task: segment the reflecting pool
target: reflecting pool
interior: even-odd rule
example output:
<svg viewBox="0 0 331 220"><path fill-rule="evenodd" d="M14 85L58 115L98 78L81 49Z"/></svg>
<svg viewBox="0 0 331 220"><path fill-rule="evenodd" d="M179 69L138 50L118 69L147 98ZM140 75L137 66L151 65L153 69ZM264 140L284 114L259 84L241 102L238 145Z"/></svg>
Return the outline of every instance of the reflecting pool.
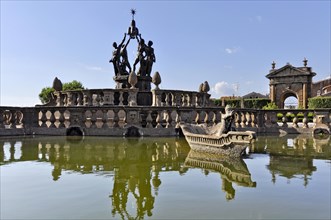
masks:
<svg viewBox="0 0 331 220"><path fill-rule="evenodd" d="M290 136L280 137L258 136L257 140L247 149L248 155L241 159L234 159L191 151L184 138L147 138L135 139L92 137L80 139L61 137L21 137L1 138L0 143L1 219L269 219L331 219L331 137L315 138L308 136Z"/></svg>

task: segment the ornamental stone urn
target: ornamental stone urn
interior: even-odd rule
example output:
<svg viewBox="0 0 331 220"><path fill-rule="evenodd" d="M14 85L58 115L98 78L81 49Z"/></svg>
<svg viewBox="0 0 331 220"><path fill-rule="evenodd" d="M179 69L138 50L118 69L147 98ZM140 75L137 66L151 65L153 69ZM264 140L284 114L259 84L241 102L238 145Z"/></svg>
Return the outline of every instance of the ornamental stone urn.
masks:
<svg viewBox="0 0 331 220"><path fill-rule="evenodd" d="M53 89L56 91L62 91L63 86L61 81L56 77L55 78L53 82Z"/></svg>
<svg viewBox="0 0 331 220"><path fill-rule="evenodd" d="M203 92L203 84L202 82L199 86L198 92L201 93Z"/></svg>
<svg viewBox="0 0 331 220"><path fill-rule="evenodd" d="M207 81L205 81L202 86L202 92L208 93L210 91L210 87Z"/></svg>
<svg viewBox="0 0 331 220"><path fill-rule="evenodd" d="M138 80L137 76L133 70L129 75L128 79L128 83L132 86L131 87L130 89L134 89L136 84L137 84Z"/></svg>
<svg viewBox="0 0 331 220"><path fill-rule="evenodd" d="M153 76L152 79L153 85L154 83L156 87L155 90L159 90L159 87L158 87L161 82L161 78L159 73L160 72L156 71Z"/></svg>

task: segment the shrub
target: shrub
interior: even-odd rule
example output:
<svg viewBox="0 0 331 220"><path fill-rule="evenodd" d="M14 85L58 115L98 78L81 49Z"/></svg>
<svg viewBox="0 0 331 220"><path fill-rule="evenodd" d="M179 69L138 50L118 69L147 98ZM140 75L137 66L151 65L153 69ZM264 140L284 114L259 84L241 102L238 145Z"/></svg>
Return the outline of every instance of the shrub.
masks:
<svg viewBox="0 0 331 220"><path fill-rule="evenodd" d="M278 106L273 102L271 102L269 103L263 107L263 110L273 110L278 109Z"/></svg>
<svg viewBox="0 0 331 220"><path fill-rule="evenodd" d="M51 98L52 94L55 90L51 87L46 87L42 89L39 95L39 98L43 105L49 102ZM72 82L64 83L62 89L63 87L63 91L76 90L81 90L85 89L82 84L81 82L74 80Z"/></svg>
<svg viewBox="0 0 331 220"><path fill-rule="evenodd" d="M39 95L39 98L42 103L43 104L44 104L48 103L51 98L52 94L55 90L53 88L49 87L44 87L46 88L43 88Z"/></svg>
<svg viewBox="0 0 331 220"><path fill-rule="evenodd" d="M83 90L84 88L81 82L74 80L72 82L68 82L63 84L63 91L76 90Z"/></svg>
<svg viewBox="0 0 331 220"><path fill-rule="evenodd" d="M308 101L308 106L310 109L323 108L331 108L331 97L315 97L313 98L309 98Z"/></svg>
<svg viewBox="0 0 331 220"><path fill-rule="evenodd" d="M270 103L270 99L266 98L256 98L252 99L246 99L244 100L244 104L245 108L261 109L269 103Z"/></svg>

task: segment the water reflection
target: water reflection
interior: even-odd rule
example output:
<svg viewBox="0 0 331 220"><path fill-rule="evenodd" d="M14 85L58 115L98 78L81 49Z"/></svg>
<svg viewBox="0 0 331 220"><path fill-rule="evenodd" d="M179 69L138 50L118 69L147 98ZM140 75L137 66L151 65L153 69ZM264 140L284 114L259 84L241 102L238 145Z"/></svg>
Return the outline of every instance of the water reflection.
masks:
<svg viewBox="0 0 331 220"><path fill-rule="evenodd" d="M296 136L288 136L280 138L259 137L257 142L253 145L251 150L256 153L269 153L269 164L267 167L271 173L272 177L272 182L276 184L277 176L286 177L289 183L291 178L302 178L304 186L307 186L312 175L317 169L313 164L313 159L331 159L331 140L330 136L324 136L324 138L312 138L311 136L303 135Z"/></svg>
<svg viewBox="0 0 331 220"><path fill-rule="evenodd" d="M29 161L46 162L52 164L52 175L54 181L59 181L64 172L68 173L77 172L85 174L92 173L113 177L113 187L109 196L112 206L111 211L114 216L119 215L122 219L141 218L152 216L156 198L162 185L161 172L176 172L180 175L184 174L191 168L203 169L207 176L209 172L219 173L222 181L221 189L225 192L225 199L232 200L235 196L236 192L233 184L245 187L256 187L257 185L252 178L247 166L242 159L231 159L209 154L191 151L185 139L166 138L148 139L99 138L69 139L58 137L46 137L42 138L0 139L0 165L9 164L22 161ZM251 146L250 152L256 154L269 154L269 162L267 168L270 172L270 178L275 184L279 175L289 180L293 178L303 178L303 185L307 186L312 175L317 170L313 163L313 159L331 159L331 148L330 137L323 139L317 139L307 136L288 136L280 138L260 136Z"/></svg>
<svg viewBox="0 0 331 220"><path fill-rule="evenodd" d="M222 181L222 189L226 194L225 196L227 200L232 200L235 196L235 190L231 184L234 183L241 186L248 187L256 187L256 182L251 181L251 175L244 161L240 158L233 158L225 157L220 155L198 152L191 150L188 155L185 161L185 166L205 169L207 176L209 171L221 173L220 174Z"/></svg>

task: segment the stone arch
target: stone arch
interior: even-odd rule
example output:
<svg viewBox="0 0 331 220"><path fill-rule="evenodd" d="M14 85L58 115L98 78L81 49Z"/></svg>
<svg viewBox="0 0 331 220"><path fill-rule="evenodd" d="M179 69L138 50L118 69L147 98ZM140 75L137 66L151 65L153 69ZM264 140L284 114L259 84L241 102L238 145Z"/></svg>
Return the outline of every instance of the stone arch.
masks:
<svg viewBox="0 0 331 220"><path fill-rule="evenodd" d="M284 100L288 97L292 95L296 96L298 100L298 105L304 109L308 107L308 98L312 98L312 79L317 73L313 72L311 67L307 67L307 62L304 62L304 67L295 67L290 64L288 64L278 69L275 68L275 64L273 64L272 68L267 76L266 76L269 80L270 98L273 103L274 101L279 108L284 108Z"/></svg>
<svg viewBox="0 0 331 220"><path fill-rule="evenodd" d="M66 135L69 136L84 136L84 132L82 128L79 126L71 126L73 127L69 127L66 131Z"/></svg>

